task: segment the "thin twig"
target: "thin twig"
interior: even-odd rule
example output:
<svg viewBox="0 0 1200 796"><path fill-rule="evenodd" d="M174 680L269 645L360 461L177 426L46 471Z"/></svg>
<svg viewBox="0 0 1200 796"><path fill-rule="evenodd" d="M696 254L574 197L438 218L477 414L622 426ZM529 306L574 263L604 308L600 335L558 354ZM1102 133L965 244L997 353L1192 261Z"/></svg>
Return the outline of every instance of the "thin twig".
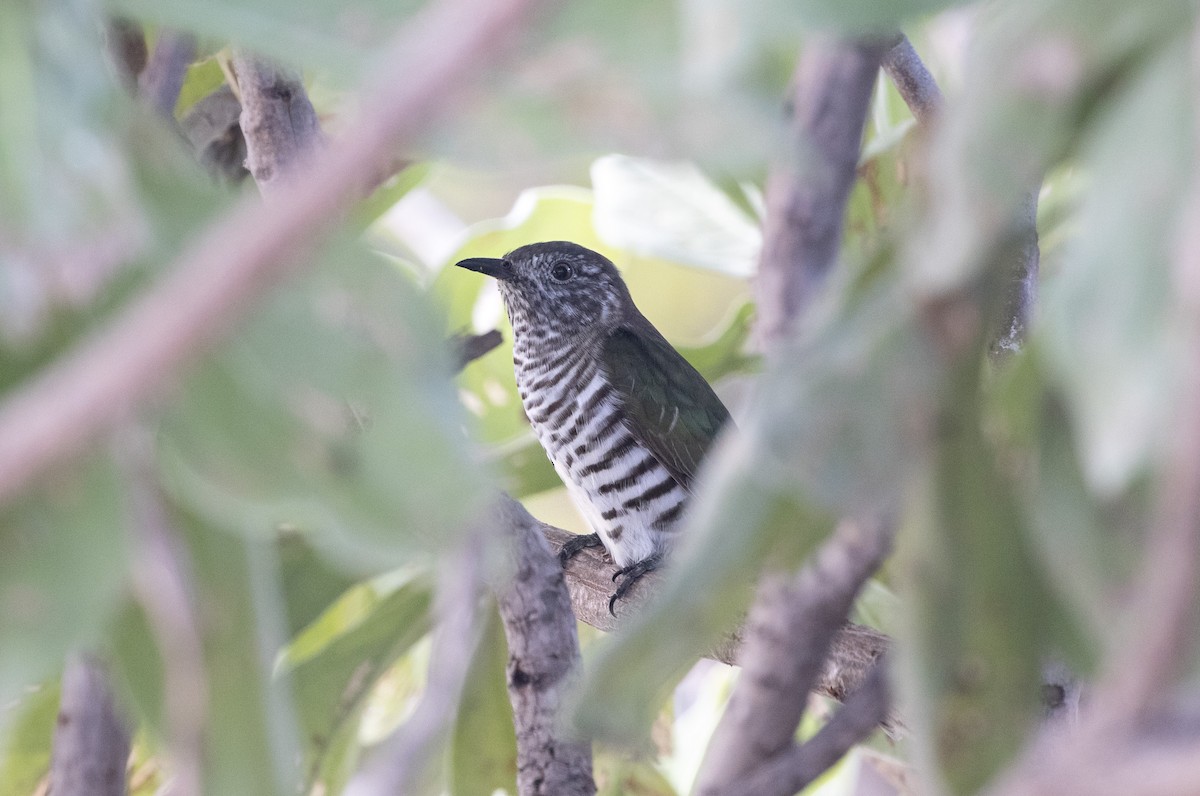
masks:
<svg viewBox="0 0 1200 796"><path fill-rule="evenodd" d="M898 43L889 49L882 61L882 67L889 76L919 124L924 127L932 126L939 114L943 103L942 94L935 81L906 36L902 35Z"/></svg>
<svg viewBox="0 0 1200 796"><path fill-rule="evenodd" d="M429 675L423 694L411 717L374 754L358 775L351 780L344 792L346 796L388 796L412 792L434 757L433 751L447 731L456 712L474 648L477 642L479 597L481 592L481 560L479 540L468 540L461 551L444 556L440 564L434 610L437 621L429 664Z"/></svg>
<svg viewBox="0 0 1200 796"><path fill-rule="evenodd" d="M146 102L167 119L174 119L174 112L189 66L196 56L196 39L191 33L166 30L160 33L149 61L139 80L139 92Z"/></svg>
<svg viewBox="0 0 1200 796"><path fill-rule="evenodd" d="M788 796L802 790L841 759L852 747L866 739L887 720L892 702L889 688L887 659L881 659L874 667L862 687L849 697L833 718L811 739L800 745L795 744L762 764L749 777L733 782L720 796Z"/></svg>
<svg viewBox="0 0 1200 796"><path fill-rule="evenodd" d="M80 794L88 796L124 796L126 792L126 768L130 750L130 733L116 707L106 670L98 660L86 655L79 655L68 661L63 677L61 703L55 732L50 777L51 792L55 794Z"/></svg>
<svg viewBox="0 0 1200 796"><path fill-rule="evenodd" d="M247 199L193 240L164 278L101 330L78 345L7 398L0 408L0 506L8 503L51 467L76 455L101 432L112 427L138 405L161 392L180 367L214 344L260 296L297 267L324 236L398 143L412 140L449 101L456 88L498 52L523 20L543 3L539 0L441 0L425 7L402 33L371 87L364 91L359 118L347 126L347 137L325 150L312 165L305 190L286 192L269 206Z"/></svg>
<svg viewBox="0 0 1200 796"><path fill-rule="evenodd" d="M580 655L576 624L560 563L539 531L538 523L517 503L505 495L498 502L492 517L509 538L511 564L507 578L495 588L509 649L507 684L514 715L518 753L517 787L521 796L590 796L597 791L592 773L592 752L588 742L566 737L560 715L561 699L580 670Z"/></svg>
<svg viewBox="0 0 1200 796"><path fill-rule="evenodd" d="M496 348L503 342L503 338L499 330L492 330L483 334L467 335L457 335L451 338L450 343L455 354L457 367L459 371L472 361L485 355Z"/></svg>
<svg viewBox="0 0 1200 796"><path fill-rule="evenodd" d="M712 738L694 790L703 796L721 794L772 758L790 748L812 687L818 682L834 632L843 625L862 584L875 572L891 548L892 528L883 522L867 524L844 522L794 579L778 574L768 575L761 584L747 623L747 638L741 655L743 672Z"/></svg>

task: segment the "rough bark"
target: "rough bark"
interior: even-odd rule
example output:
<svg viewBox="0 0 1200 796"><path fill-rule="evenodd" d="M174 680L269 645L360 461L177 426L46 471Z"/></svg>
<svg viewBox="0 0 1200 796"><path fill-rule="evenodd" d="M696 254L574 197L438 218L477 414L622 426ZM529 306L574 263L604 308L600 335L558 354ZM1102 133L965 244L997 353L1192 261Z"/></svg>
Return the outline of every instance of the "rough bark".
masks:
<svg viewBox="0 0 1200 796"><path fill-rule="evenodd" d="M580 656L576 624L561 565L540 531L538 522L510 497L501 498L494 516L509 537L512 576L496 590L508 645L507 685L514 714L518 752L517 786L521 796L590 796L597 791L592 776L591 744L565 737L560 724L561 700L580 669Z"/></svg>
<svg viewBox="0 0 1200 796"><path fill-rule="evenodd" d="M240 52L233 60L241 106L240 125L248 147L246 165L264 195L271 199L287 186L290 175L296 174L313 155L322 140L319 122L298 74L276 64Z"/></svg>
<svg viewBox="0 0 1200 796"><path fill-rule="evenodd" d="M564 569L567 586L576 618L593 627L608 632L616 630L621 624L621 616L636 613L658 590L663 574L659 572L646 573L617 606L618 618L608 612L608 601L614 588L611 578L614 567L597 547L579 551ZM889 649L891 641L887 636L867 627L846 623L836 630L828 652L828 658L813 687L816 692L841 700L860 686L876 661ZM739 628L724 642L711 651L708 657L730 665L739 665L742 648L743 629ZM539 527L555 554L574 534L539 522Z"/></svg>
<svg viewBox="0 0 1200 796"><path fill-rule="evenodd" d="M105 668L98 660L86 655L79 655L69 660L63 676L60 708L54 737L49 793L55 796L123 796L126 792L126 767L130 752L130 733L115 704Z"/></svg>

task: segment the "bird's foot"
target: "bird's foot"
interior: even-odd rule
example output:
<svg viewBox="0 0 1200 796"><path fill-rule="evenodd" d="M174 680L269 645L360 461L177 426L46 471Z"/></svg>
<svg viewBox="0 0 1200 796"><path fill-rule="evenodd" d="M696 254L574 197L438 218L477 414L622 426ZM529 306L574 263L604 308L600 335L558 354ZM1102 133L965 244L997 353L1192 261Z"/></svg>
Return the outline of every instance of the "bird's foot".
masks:
<svg viewBox="0 0 1200 796"><path fill-rule="evenodd" d="M564 566L578 553L583 549L593 547L602 546L603 544L598 534L592 533L584 535L576 535L567 541L560 550L559 555L560 564Z"/></svg>
<svg viewBox="0 0 1200 796"><path fill-rule="evenodd" d="M610 614L615 617L615 605L643 575L658 568L662 561L662 556L657 554L635 563L629 566L618 569L612 576L613 583L620 577L624 578L610 598L608 606Z"/></svg>

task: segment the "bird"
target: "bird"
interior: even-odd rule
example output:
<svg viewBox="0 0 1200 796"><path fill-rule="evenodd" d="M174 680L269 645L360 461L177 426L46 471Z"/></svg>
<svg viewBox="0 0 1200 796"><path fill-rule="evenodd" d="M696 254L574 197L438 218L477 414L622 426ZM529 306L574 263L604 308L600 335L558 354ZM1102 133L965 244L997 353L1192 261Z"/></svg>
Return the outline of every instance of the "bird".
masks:
<svg viewBox="0 0 1200 796"><path fill-rule="evenodd" d="M602 545L617 568L611 579L618 584L608 603L609 612L643 574L659 568L674 544L701 465L718 434L731 422L728 410L705 379L640 312L616 266L602 254L566 240L523 245L500 258L468 258L455 265L496 279L513 331L513 359L518 392L533 431L593 533L574 536L559 552L564 565L582 549Z"/></svg>

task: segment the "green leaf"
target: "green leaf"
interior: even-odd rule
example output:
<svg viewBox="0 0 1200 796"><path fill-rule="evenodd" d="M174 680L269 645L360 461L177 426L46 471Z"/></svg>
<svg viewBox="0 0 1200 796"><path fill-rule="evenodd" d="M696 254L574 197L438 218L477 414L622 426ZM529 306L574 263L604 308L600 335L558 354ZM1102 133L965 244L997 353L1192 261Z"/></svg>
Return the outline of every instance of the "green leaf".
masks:
<svg viewBox="0 0 1200 796"><path fill-rule="evenodd" d="M305 793L322 786L330 793L338 793L355 768L362 751L358 727L369 696L381 677L429 631L430 580L424 574L413 572L354 587L295 639L281 658L280 670L289 672L295 686L297 712L303 732Z"/></svg>
<svg viewBox="0 0 1200 796"><path fill-rule="evenodd" d="M484 482L461 432L437 325L400 272L352 247L330 253L339 260L274 295L241 332L186 379L174 404L166 411L159 440L168 489L181 501L218 524L262 537L282 522L304 530L310 542L339 565L372 574L409 561L416 555L438 549L457 536L478 507Z"/></svg>
<svg viewBox="0 0 1200 796"><path fill-rule="evenodd" d="M675 163L611 154L594 162L590 171L594 192L594 225L598 235L607 242L626 251L717 271L742 278L748 278L755 272L763 235L756 219L751 219L694 164L685 162Z"/></svg>
<svg viewBox="0 0 1200 796"><path fill-rule="evenodd" d="M517 752L512 708L508 698L506 665L508 660L507 644L498 612L493 604L488 612L489 619L475 651L460 702L450 741L449 788L451 796L471 796L475 794L491 794L498 790L516 794Z"/></svg>
<svg viewBox="0 0 1200 796"><path fill-rule="evenodd" d="M25 686L58 671L67 651L96 642L101 629L121 604L130 554L123 491L110 458L102 454L88 454L82 461L47 478L42 485L0 512L0 705L12 699Z"/></svg>
<svg viewBox="0 0 1200 796"><path fill-rule="evenodd" d="M1040 711L1039 672L1061 610L1034 556L1016 495L983 436L978 389L980 372L975 357L956 369L954 386L942 407L935 453L919 496L914 501L902 536L903 560L908 577L906 653L910 658L908 692L915 697L914 718L923 725L919 732L931 743L950 793L976 792L1020 750Z"/></svg>
<svg viewBox="0 0 1200 796"><path fill-rule="evenodd" d="M275 546L260 540L248 540L205 522L184 510L171 512L182 541L180 553L184 569L191 575L195 609L202 648L206 690L204 750L205 793L235 796L242 794L286 794L295 792L298 778L295 763L299 756L291 684L286 676L272 676L273 656L282 643L285 620ZM140 608L131 606L115 625L111 646L119 685L151 727L161 733L166 726L163 701L166 687L196 687L189 683L172 682L164 666L177 651L165 650Z"/></svg>
<svg viewBox="0 0 1200 796"><path fill-rule="evenodd" d="M1079 232L1067 249L1060 273L1045 288L1044 348L1048 366L1068 403L1088 484L1102 496L1115 497L1137 476L1146 472L1173 434L1173 411L1183 375L1193 353L1183 342L1181 308L1176 299L1174 260L1185 193L1191 182L1191 173L1179 165L1194 160L1193 86L1189 76L1190 40L1181 34L1131 75L1097 118L1081 149L1092 181L1078 213Z"/></svg>
<svg viewBox="0 0 1200 796"><path fill-rule="evenodd" d="M55 682L38 686L31 692L27 692L15 706L5 706L4 711L15 715L10 728L0 733L0 796L27 796L35 792L40 781L47 775L51 760L52 741L56 727L59 704L59 688Z"/></svg>
<svg viewBox="0 0 1200 796"><path fill-rule="evenodd" d="M832 28L845 32L867 32L890 33L917 19L955 5L965 4L969 0L891 0L887 3L874 0L800 0L796 3L763 3L762 5L777 9L782 13L789 11L800 15L805 23L815 28Z"/></svg>

